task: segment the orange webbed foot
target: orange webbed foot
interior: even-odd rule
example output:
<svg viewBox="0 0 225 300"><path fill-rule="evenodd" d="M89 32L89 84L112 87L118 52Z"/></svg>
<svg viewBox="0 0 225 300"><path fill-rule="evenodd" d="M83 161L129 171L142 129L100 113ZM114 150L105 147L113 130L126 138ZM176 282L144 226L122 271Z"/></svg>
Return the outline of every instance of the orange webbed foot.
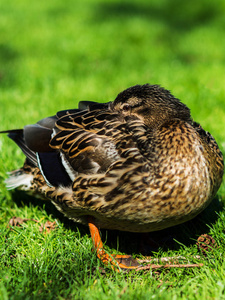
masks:
<svg viewBox="0 0 225 300"><path fill-rule="evenodd" d="M128 270L132 269L136 269L141 266L139 262L129 255L110 255L105 252L103 248L103 244L99 233L99 230L95 224L92 218L90 218L88 223L93 243L95 249L97 253L98 258L106 265L110 265L114 268L115 267Z"/></svg>

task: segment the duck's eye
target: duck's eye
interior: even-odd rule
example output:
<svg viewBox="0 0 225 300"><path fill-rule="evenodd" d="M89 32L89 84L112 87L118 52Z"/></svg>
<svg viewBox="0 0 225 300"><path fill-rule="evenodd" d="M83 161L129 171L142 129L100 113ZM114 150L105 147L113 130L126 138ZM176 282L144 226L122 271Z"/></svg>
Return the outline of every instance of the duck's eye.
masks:
<svg viewBox="0 0 225 300"><path fill-rule="evenodd" d="M130 110L130 108L131 108L129 104L125 103L127 104L123 104L122 109L122 110L126 112Z"/></svg>

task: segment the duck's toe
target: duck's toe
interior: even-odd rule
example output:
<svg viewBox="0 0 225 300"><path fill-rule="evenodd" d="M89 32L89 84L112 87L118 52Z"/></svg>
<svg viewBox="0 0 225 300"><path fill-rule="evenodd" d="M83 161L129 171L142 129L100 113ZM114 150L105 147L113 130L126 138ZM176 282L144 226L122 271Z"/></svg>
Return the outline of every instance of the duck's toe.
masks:
<svg viewBox="0 0 225 300"><path fill-rule="evenodd" d="M129 255L111 255L107 254L103 249L103 251L98 253L98 258L105 264L109 264L113 267L116 267L122 269L136 269L142 265L135 259L131 256Z"/></svg>

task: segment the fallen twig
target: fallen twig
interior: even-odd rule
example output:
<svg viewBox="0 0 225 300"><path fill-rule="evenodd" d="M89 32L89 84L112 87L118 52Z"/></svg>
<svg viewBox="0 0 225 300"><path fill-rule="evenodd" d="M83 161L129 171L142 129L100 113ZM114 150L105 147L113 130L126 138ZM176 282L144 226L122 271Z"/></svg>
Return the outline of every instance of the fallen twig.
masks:
<svg viewBox="0 0 225 300"><path fill-rule="evenodd" d="M37 223L40 221L33 219L29 219L25 218L23 219L19 217L13 216L15 217L13 217L9 220L8 227L12 226L16 226L21 227L21 224L25 223L23 222L32 221Z"/></svg>
<svg viewBox="0 0 225 300"><path fill-rule="evenodd" d="M54 230L56 226L56 222L46 221L46 222L45 224L41 224L40 228L39 226L39 231L42 232L46 233L45 234L49 233L53 230Z"/></svg>
<svg viewBox="0 0 225 300"><path fill-rule="evenodd" d="M172 262L180 260L189 260L191 258L198 259L202 259L201 256L197 255L195 256L193 256L189 258L189 257L180 256L172 257L168 257L154 258L148 257L144 259L139 259L137 260L141 263L150 262L158 262L156 263L165 262Z"/></svg>
<svg viewBox="0 0 225 300"><path fill-rule="evenodd" d="M138 266L137 271L142 270L158 269L163 268L161 269L172 268L190 268L197 267L201 267L204 265L201 263L199 264L170 264L160 265L150 264L145 266L139 267Z"/></svg>

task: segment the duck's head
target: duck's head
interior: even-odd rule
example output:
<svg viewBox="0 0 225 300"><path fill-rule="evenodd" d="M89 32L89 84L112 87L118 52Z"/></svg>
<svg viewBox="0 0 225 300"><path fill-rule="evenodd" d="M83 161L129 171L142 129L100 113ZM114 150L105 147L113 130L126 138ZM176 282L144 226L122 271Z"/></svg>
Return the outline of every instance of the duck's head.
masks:
<svg viewBox="0 0 225 300"><path fill-rule="evenodd" d="M126 116L135 115L142 119L145 124L150 127L154 128L159 126L165 122L170 120L176 118L189 122L191 122L190 110L187 106L182 103L177 99L167 90L157 85L152 85L146 84L144 85L137 85L129 88L119 94L111 105L111 108L115 111L119 111Z"/></svg>

